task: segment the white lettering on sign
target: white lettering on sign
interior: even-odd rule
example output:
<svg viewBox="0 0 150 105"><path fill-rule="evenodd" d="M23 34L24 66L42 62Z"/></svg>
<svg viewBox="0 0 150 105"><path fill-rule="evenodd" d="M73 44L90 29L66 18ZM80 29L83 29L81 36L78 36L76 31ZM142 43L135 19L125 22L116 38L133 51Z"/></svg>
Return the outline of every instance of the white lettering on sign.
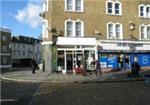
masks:
<svg viewBox="0 0 150 105"><path fill-rule="evenodd" d="M143 56L142 58L142 62L143 64L147 64L149 61L148 56Z"/></svg>

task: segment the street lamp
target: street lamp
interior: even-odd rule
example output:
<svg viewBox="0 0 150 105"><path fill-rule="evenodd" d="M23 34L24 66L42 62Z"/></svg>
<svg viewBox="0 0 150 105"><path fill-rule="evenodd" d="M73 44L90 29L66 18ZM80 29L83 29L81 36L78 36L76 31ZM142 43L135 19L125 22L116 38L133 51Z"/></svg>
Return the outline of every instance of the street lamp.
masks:
<svg viewBox="0 0 150 105"><path fill-rule="evenodd" d="M134 40L134 38L132 34L132 31L135 30L135 25L131 20L129 23L129 27L130 31L129 40ZM133 60L134 58L135 46L135 44L134 43L130 43L129 46L132 54Z"/></svg>

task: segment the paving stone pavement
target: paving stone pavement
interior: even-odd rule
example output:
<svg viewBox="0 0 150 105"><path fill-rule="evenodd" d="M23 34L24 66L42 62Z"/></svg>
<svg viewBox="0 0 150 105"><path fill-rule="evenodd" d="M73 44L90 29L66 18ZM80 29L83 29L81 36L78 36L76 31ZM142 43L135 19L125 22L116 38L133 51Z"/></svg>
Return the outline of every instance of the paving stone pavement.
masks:
<svg viewBox="0 0 150 105"><path fill-rule="evenodd" d="M87 74L88 75L84 76L80 74L79 75L75 74L62 74L50 73L46 71L46 72L41 71L43 70L36 70L36 73L34 74L33 75L31 69L28 68L27 70L17 71L10 72L4 73L3 72L0 76L2 79L18 81L37 82L55 82L53 83L58 82L91 82L98 81L115 80L129 80L132 78L127 78L127 72L129 71L120 71L116 72L102 73L104 74L100 77L97 77L94 73L92 74L87 73ZM148 73L150 74L150 69L147 69ZM143 73L143 72L144 71L140 72Z"/></svg>
<svg viewBox="0 0 150 105"><path fill-rule="evenodd" d="M42 83L38 91L36 92L29 105L150 105L150 97L149 93L150 89L150 85L148 85L143 82L127 82L125 83L98 83L90 84L92 83L87 84L73 83L66 84L66 83Z"/></svg>

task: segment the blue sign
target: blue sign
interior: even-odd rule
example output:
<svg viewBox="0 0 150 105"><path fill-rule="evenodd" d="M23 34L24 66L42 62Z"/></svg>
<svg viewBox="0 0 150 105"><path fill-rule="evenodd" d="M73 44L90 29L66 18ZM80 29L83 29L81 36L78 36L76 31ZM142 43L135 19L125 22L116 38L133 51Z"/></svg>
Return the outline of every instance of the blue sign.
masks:
<svg viewBox="0 0 150 105"><path fill-rule="evenodd" d="M142 66L150 66L150 54L138 54L138 61L141 67Z"/></svg>
<svg viewBox="0 0 150 105"><path fill-rule="evenodd" d="M100 63L102 68L107 68L107 64L108 58L106 57L101 57L99 60Z"/></svg>
<svg viewBox="0 0 150 105"><path fill-rule="evenodd" d="M116 56L112 56L108 58L108 67L113 68L117 68L118 62L117 61L117 57Z"/></svg>
<svg viewBox="0 0 150 105"><path fill-rule="evenodd" d="M110 57L101 57L99 60L100 63L102 68L108 68L106 67L111 68L117 68L118 62L117 61L117 57L116 56L112 56Z"/></svg>

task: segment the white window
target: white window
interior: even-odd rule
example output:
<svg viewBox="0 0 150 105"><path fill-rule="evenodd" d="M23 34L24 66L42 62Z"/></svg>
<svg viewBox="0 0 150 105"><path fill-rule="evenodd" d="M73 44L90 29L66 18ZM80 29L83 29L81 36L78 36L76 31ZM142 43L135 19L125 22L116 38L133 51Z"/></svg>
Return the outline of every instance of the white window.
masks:
<svg viewBox="0 0 150 105"><path fill-rule="evenodd" d="M144 26L141 26L141 39L144 39L144 28L145 30Z"/></svg>
<svg viewBox="0 0 150 105"><path fill-rule="evenodd" d="M150 18L150 6L147 6L146 9L146 17Z"/></svg>
<svg viewBox="0 0 150 105"><path fill-rule="evenodd" d="M43 12L48 11L48 0L43 0Z"/></svg>
<svg viewBox="0 0 150 105"><path fill-rule="evenodd" d="M69 11L78 12L83 12L83 0L65 0L65 11Z"/></svg>
<svg viewBox="0 0 150 105"><path fill-rule="evenodd" d="M115 14L120 14L120 4L119 3L115 3Z"/></svg>
<svg viewBox="0 0 150 105"><path fill-rule="evenodd" d="M7 36L2 36L2 40L5 41L7 40Z"/></svg>
<svg viewBox="0 0 150 105"><path fill-rule="evenodd" d="M148 26L147 29L147 38L150 39L150 26Z"/></svg>
<svg viewBox="0 0 150 105"><path fill-rule="evenodd" d="M47 20L43 20L42 31L42 38L48 39L48 29L47 31L48 27L48 21Z"/></svg>
<svg viewBox="0 0 150 105"><path fill-rule="evenodd" d="M140 31L140 39L143 40L150 40L150 25L142 25L139 27Z"/></svg>
<svg viewBox="0 0 150 105"><path fill-rule="evenodd" d="M2 57L2 64L7 64L7 57Z"/></svg>
<svg viewBox="0 0 150 105"><path fill-rule="evenodd" d="M118 24L116 24L116 39L119 39L121 34L120 31L121 33L121 28L119 27L122 27Z"/></svg>
<svg viewBox="0 0 150 105"><path fill-rule="evenodd" d="M108 2L107 6L108 4L108 13L112 14L113 12L113 6L112 8L113 4L112 2Z"/></svg>
<svg viewBox="0 0 150 105"><path fill-rule="evenodd" d="M69 11L73 10L73 0L67 0L67 10Z"/></svg>
<svg viewBox="0 0 150 105"><path fill-rule="evenodd" d="M7 52L7 47L8 46L4 45L2 47L3 52Z"/></svg>
<svg viewBox="0 0 150 105"><path fill-rule="evenodd" d="M146 5L142 4L140 5L139 6L139 17L142 18L150 18L150 5Z"/></svg>
<svg viewBox="0 0 150 105"><path fill-rule="evenodd" d="M81 22L76 22L76 26L75 24L76 28L76 37L81 37Z"/></svg>
<svg viewBox="0 0 150 105"><path fill-rule="evenodd" d="M81 0L76 0L75 5L75 10L77 11L81 11Z"/></svg>
<svg viewBox="0 0 150 105"><path fill-rule="evenodd" d="M110 39L122 39L123 38L122 29L122 24L118 23L119 22L115 23L109 22L107 25L107 38Z"/></svg>
<svg viewBox="0 0 150 105"><path fill-rule="evenodd" d="M113 15L122 15L122 6L120 2L118 1L107 0L106 3L106 14Z"/></svg>
<svg viewBox="0 0 150 105"><path fill-rule="evenodd" d="M65 21L65 36L70 37L83 37L84 35L84 24L81 20L77 20L75 21L68 19L70 20Z"/></svg>
<svg viewBox="0 0 150 105"><path fill-rule="evenodd" d="M108 36L109 38L113 38L113 24L109 24L108 27Z"/></svg>
<svg viewBox="0 0 150 105"><path fill-rule="evenodd" d="M73 36L73 22L72 21L68 21L67 24L67 35L68 37Z"/></svg>
<svg viewBox="0 0 150 105"><path fill-rule="evenodd" d="M143 17L144 15L144 6L141 6L140 9L140 16Z"/></svg>

